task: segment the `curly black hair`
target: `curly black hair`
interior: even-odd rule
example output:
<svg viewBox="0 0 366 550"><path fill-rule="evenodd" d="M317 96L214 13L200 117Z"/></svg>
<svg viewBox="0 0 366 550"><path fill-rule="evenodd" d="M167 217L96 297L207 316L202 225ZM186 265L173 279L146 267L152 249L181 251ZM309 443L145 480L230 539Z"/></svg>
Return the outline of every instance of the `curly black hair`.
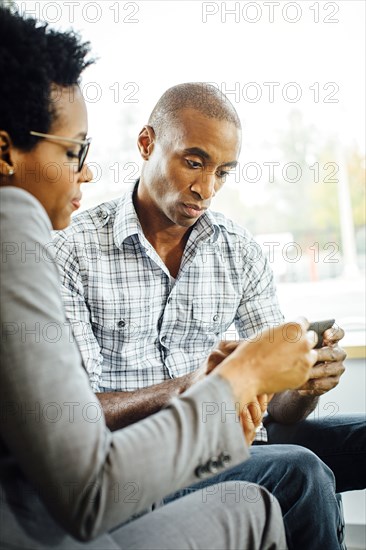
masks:
<svg viewBox="0 0 366 550"><path fill-rule="evenodd" d="M95 61L85 59L90 50L89 42L81 42L79 35L73 32L59 32L49 28L47 23L40 23L31 18L22 16L0 6L0 128L8 132L15 147L25 151L31 150L39 139L30 135L29 130L47 133L56 117L55 105L51 103L51 89L54 84L66 87L78 84L82 71Z"/></svg>

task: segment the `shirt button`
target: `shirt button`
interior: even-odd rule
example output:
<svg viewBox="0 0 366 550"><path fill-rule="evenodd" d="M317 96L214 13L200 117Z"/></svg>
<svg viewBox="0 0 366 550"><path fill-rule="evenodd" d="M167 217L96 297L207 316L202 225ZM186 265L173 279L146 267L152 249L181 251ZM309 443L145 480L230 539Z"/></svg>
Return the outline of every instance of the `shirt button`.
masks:
<svg viewBox="0 0 366 550"><path fill-rule="evenodd" d="M219 317L220 316L216 314L215 316L214 314L213 321L216 321L214 322L218 321Z"/></svg>
<svg viewBox="0 0 366 550"><path fill-rule="evenodd" d="M120 329L121 328L125 327L126 323L125 320L121 319L123 320L118 321L117 325Z"/></svg>
<svg viewBox="0 0 366 550"><path fill-rule="evenodd" d="M161 339L162 342L165 342L166 340L166 336L162 336Z"/></svg>
<svg viewBox="0 0 366 550"><path fill-rule="evenodd" d="M169 297L167 300L168 305L171 301L171 298Z"/></svg>

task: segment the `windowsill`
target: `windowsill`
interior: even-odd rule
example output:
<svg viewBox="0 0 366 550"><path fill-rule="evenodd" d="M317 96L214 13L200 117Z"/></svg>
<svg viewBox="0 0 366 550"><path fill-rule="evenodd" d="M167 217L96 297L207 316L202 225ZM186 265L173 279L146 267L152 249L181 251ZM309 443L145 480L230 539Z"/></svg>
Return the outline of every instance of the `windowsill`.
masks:
<svg viewBox="0 0 366 550"><path fill-rule="evenodd" d="M345 350L347 354L347 360L352 359L361 359L366 358L366 346L364 345L346 345L342 346Z"/></svg>
<svg viewBox="0 0 366 550"><path fill-rule="evenodd" d="M360 330L348 330L346 325L345 330L345 334L344 338L340 342L341 347L344 348L347 353L347 359L362 359L366 357L366 346L365 333L364 329Z"/></svg>

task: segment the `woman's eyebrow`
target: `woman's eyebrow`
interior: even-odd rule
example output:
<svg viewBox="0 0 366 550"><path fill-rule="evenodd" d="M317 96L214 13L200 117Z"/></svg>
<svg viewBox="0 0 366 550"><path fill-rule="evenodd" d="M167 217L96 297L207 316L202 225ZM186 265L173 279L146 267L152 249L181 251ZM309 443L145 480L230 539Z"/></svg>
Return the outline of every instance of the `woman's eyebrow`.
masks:
<svg viewBox="0 0 366 550"><path fill-rule="evenodd" d="M80 132L74 136L72 137L75 139L81 138L81 139L85 140L85 139L87 135L87 133L85 132Z"/></svg>

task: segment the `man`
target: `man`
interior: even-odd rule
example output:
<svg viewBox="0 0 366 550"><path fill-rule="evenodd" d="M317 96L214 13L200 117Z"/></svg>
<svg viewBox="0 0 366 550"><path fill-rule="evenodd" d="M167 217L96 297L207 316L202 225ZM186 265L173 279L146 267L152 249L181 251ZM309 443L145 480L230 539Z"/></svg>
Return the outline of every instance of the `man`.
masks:
<svg viewBox="0 0 366 550"><path fill-rule="evenodd" d="M283 318L277 303L271 271L248 232L221 215L208 210L212 197L222 188L227 172L236 165L240 150L241 126L235 109L219 91L205 84L193 83L173 87L162 96L139 135L138 146L144 162L140 179L132 190L119 200L111 201L77 216L69 229L57 236L55 243L62 277L64 302L92 385L104 409L109 427L113 429L135 422L161 409L173 396L186 390L205 374L200 364L234 320L241 338L249 338L265 327L279 324ZM278 498L283 512L289 547L313 548L315 540L325 548L336 548L338 513L335 503L333 472L312 453L301 446L261 446L252 447L252 458L220 480L241 479L261 483ZM318 394L335 386L344 369L342 362L345 356L338 344L344 333L339 329L326 334L325 345L319 353L320 364L314 367L312 380L300 390L276 395L269 410L272 419L284 423L301 421L315 408ZM348 466L344 463L333 470L341 489L342 471ZM358 419L351 431L355 439L361 437L361 423ZM265 442L266 434L264 429L258 438ZM307 446L306 440L297 443Z"/></svg>
<svg viewBox="0 0 366 550"><path fill-rule="evenodd" d="M86 139L88 124L86 106L78 85L82 71L89 65L89 46L71 31L60 33L37 21L0 7L0 74L7 76L0 80L0 225L2 257L0 268L0 357L0 545L2 549L29 548L61 550L92 549L217 548L284 549L286 543L279 505L264 488L251 485L257 501L247 499L247 484L240 482L215 485L216 492L199 491L151 513L144 513L168 493L197 481L199 472L205 471L206 479L213 476L212 463L222 471L242 462L249 457L248 447L254 434L255 423L248 429L240 414L222 419L220 412L203 417L204 402L223 403L244 413L246 402L265 400L265 394L296 387L306 381L317 356L307 323L285 325L266 332L259 342L242 344L224 342L207 357L207 370L214 371L162 411L128 428L111 432L107 427L97 399L91 389L75 341L71 343L61 298L58 271L50 247L51 229L64 229L80 199L80 185L93 177L85 161L91 139ZM50 164L62 167L56 183L47 170ZM285 336L288 330L300 335L295 346ZM57 339L50 338L49 327L57 328Z"/></svg>

